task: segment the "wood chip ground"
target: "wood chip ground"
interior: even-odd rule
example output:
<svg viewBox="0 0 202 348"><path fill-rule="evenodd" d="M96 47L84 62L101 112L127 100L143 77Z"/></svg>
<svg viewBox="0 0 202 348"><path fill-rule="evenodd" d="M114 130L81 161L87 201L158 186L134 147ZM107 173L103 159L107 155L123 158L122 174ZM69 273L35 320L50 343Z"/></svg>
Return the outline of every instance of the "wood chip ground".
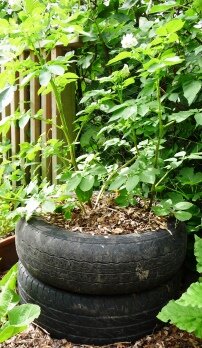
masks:
<svg viewBox="0 0 202 348"><path fill-rule="evenodd" d="M106 346L101 346L104 348L202 348L202 340L198 339L192 335L178 329L174 326L166 326L158 332L154 334L145 337L133 343L128 343L120 342ZM38 327L31 325L27 331L18 335L4 343L0 344L0 348L92 348L96 346L74 344L64 339L59 340L50 338L48 334L39 329Z"/></svg>

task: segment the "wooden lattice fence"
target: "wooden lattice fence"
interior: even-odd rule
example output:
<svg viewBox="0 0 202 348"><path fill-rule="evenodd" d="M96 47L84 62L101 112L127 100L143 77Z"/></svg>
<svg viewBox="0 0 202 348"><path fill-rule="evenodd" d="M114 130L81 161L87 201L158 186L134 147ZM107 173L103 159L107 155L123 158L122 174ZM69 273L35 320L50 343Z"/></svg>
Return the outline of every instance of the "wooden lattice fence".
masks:
<svg viewBox="0 0 202 348"><path fill-rule="evenodd" d="M0 120L12 114L17 110L23 114L30 109L31 115L35 115L42 108L42 120L35 119L31 118L24 128L21 128L15 124L12 124L11 128L6 137L10 139L11 147L10 155L12 156L18 153L21 143L25 142L36 143L40 135L42 135L42 144L51 139L62 139L62 132L57 127L59 124L59 119L57 116L57 108L55 99L52 93L44 95L38 94L38 91L40 87L38 79L32 79L32 81L26 86L15 91L13 100L9 105L4 108L0 114ZM75 83L68 84L62 93L63 106L64 108L71 134L73 134L73 124L75 116ZM36 161L41 163L40 175L42 178L46 177L51 182L56 182L56 168L58 160L56 156L46 159L44 159L39 155ZM66 54L67 50L71 50L79 46L79 42L71 43L66 49L62 46L58 46L52 50L48 59L51 60ZM34 62L37 59L33 52L26 51L21 55L20 59L26 59L29 55ZM26 172L26 176L29 180L35 169L33 165L31 171ZM19 76L19 82L23 79Z"/></svg>

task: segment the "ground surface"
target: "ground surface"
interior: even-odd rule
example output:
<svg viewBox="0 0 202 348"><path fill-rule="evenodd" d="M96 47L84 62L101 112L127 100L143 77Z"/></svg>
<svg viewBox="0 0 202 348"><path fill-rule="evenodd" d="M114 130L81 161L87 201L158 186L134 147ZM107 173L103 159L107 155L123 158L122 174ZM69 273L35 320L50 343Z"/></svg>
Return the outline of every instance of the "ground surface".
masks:
<svg viewBox="0 0 202 348"><path fill-rule="evenodd" d="M202 348L202 340L197 339L192 335L182 331L173 326L165 326L164 328L155 334L149 335L144 338L139 340L132 344L122 342L102 347L109 348ZM0 348L89 348L93 346L73 344L64 339L60 340L52 339L50 337L47 333L42 331L37 327L31 325L27 331L11 339L5 343L0 344Z"/></svg>

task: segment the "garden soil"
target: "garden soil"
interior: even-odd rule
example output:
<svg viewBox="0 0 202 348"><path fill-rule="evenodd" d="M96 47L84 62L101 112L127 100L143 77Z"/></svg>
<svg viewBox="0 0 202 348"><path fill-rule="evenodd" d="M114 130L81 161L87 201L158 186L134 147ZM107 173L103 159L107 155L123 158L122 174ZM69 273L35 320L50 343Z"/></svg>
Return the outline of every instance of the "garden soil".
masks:
<svg viewBox="0 0 202 348"><path fill-rule="evenodd" d="M166 326L156 333L147 336L133 343L121 342L113 344L106 346L101 346L104 348L202 348L202 340L198 339L192 335L178 329L174 326ZM59 340L50 338L50 336L45 331L41 330L38 326L30 325L29 329L4 343L0 344L0 348L94 348L93 346L73 344L64 339Z"/></svg>

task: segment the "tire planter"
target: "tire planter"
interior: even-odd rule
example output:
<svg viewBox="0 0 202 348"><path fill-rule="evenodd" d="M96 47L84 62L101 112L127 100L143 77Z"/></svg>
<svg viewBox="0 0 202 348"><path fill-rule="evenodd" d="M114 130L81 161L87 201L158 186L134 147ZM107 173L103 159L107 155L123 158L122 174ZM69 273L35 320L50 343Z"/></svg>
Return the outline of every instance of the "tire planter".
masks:
<svg viewBox="0 0 202 348"><path fill-rule="evenodd" d="M3 272L7 270L11 267L17 262L18 258L16 250L15 241L15 236L10 236L6 238L1 240L0 241L0 272Z"/></svg>
<svg viewBox="0 0 202 348"><path fill-rule="evenodd" d="M156 316L162 307L167 303L170 298L175 298L177 294L177 290L179 286L179 277L175 277L163 285L151 290L135 294L111 296L99 296L75 294L46 285L35 278L19 263L18 289L23 303L31 302L37 304L41 307L41 314L37 323L47 330L53 337L61 338L65 338L75 343L102 345L117 342L133 341L143 336L152 332L159 326Z"/></svg>
<svg viewBox="0 0 202 348"><path fill-rule="evenodd" d="M49 224L40 219L33 219L28 222L21 220L18 224L16 230L16 242L17 252L20 260L24 266L32 276L46 284L74 293L81 294L109 295L128 294L144 291L158 286L172 278L180 268L183 262L186 251L186 234L182 225L180 223L176 229L173 221L168 223L169 232L164 229L160 229L154 232L135 233L126 235L100 236L68 231Z"/></svg>

